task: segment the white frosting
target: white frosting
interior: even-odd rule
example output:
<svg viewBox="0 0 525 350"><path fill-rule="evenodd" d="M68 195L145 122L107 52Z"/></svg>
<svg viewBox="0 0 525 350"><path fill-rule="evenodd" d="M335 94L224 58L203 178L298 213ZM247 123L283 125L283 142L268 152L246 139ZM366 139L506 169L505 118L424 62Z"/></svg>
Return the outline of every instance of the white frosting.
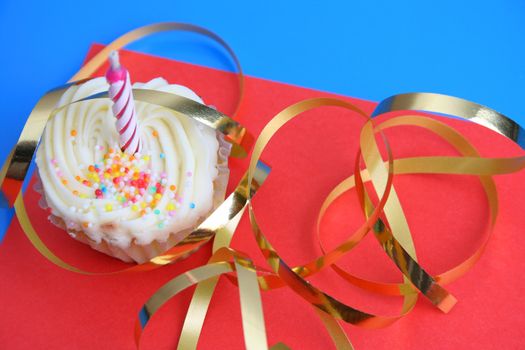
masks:
<svg viewBox="0 0 525 350"><path fill-rule="evenodd" d="M36 160L47 203L54 215L62 218L69 229L83 231L89 238L97 243L104 239L113 245L125 248L133 241L142 245L157 241L165 241L170 234L194 227L199 218L207 215L212 208L213 192L213 182L217 176L217 154L219 146L215 130L189 118L157 106L136 101L136 109L143 145L143 155L150 156L150 161L143 161L137 166L143 170L150 169L152 176L166 173L166 188L172 184L176 186L175 192L167 190L163 192L155 207L144 214L132 207L131 202L123 204L110 196L103 198L95 198L95 188L84 185L77 177L85 180L89 175L88 165L101 164L104 155L110 147L118 150L118 137L110 100L101 99L74 104L64 109L48 122L37 153ZM104 78L97 78L78 86L72 86L64 94L59 102L60 106L96 93L107 91L108 85ZM201 99L192 90L180 85L170 85L160 77L145 83L134 83L135 88L153 89L177 94L201 103ZM166 207L172 202L178 207L169 216ZM154 212L159 207L160 214Z"/></svg>

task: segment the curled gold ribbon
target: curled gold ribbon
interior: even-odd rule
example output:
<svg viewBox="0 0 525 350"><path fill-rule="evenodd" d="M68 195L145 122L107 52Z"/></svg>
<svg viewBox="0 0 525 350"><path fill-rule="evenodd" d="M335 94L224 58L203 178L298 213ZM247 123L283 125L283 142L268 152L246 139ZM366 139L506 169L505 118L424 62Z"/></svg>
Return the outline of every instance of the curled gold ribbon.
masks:
<svg viewBox="0 0 525 350"><path fill-rule="evenodd" d="M516 142L523 148L525 144L523 129L516 122L489 108L451 96L423 93L395 95L379 103L370 116L353 104L339 99L323 98L305 100L285 108L266 125L256 141L247 172L235 190L206 220L178 245L146 263L111 273L146 271L168 264L186 255L214 237L213 253L208 263L175 277L154 293L140 310L136 323L135 338L138 347L143 332L150 320L168 300L190 286L197 285L183 327L177 349L196 349L208 307L218 280L223 275L238 286L245 344L247 349L268 349L260 292L287 287L315 308L337 349L354 349L338 321L369 328L385 327L400 319L413 309L420 293L442 311L448 312L457 301L443 286L465 274L479 258L485 249L498 213L497 191L492 176L520 171L525 165L525 156L506 158L484 158L462 135L446 124L422 115L406 114L379 123L377 117L395 111L424 111L454 116L485 126ZM302 266L291 267L272 246L256 217L252 199L270 171L260 159L266 146L281 127L304 112L324 106L337 107L348 110L363 120L354 174L335 186L325 199L317 219L318 242L323 254ZM455 267L436 276L430 276L418 262L411 232L393 182L394 176L413 173L469 175L477 175L486 194L490 212L489 222L482 242L469 257ZM20 189L47 120L59 111L55 106L67 85L48 93L38 102L28 119L17 144L4 164L0 177L5 204L13 204L22 229L36 249L46 258L60 267L77 273L96 274L78 268L63 261L43 243L28 217ZM197 120L224 134L233 145L233 156L246 156L251 140L247 130L226 115L182 97L160 92L134 89L135 99L158 105ZM344 280L369 291L403 297L402 307L396 315L375 315L343 303L309 282L307 278L329 266ZM337 262L354 248L371 231L403 276L403 283L387 283L360 278L341 268ZM390 127L415 126L429 130L450 144L460 153L461 157L421 157L394 159L389 142L382 132ZM365 219L361 226L333 249L327 251L320 233L321 219L336 199L355 186ZM241 94L236 110L238 112L243 90L243 77L238 60L224 41L204 28L178 23L161 23L136 29L114 41L93 58L73 78L86 79L103 63L110 51L152 33L170 30L189 30L211 37L228 51L237 65ZM247 208L253 233L259 249L269 265L269 269L255 265L248 256L229 247L240 219ZM387 152L387 160L381 156L375 136L378 132L382 136ZM364 184L371 181L378 198L375 204ZM94 99L107 98L107 94L99 94L71 103L82 103ZM271 349L283 349L287 346L279 342ZM366 167L361 171L361 157Z"/></svg>
<svg viewBox="0 0 525 350"><path fill-rule="evenodd" d="M395 174L418 173L442 173L466 175L478 175L485 191L488 200L490 213L490 223L483 235L485 239L478 249L469 257L457 266L450 270L435 276L435 280L443 284L447 284L463 275L480 256L488 240L490 232L494 226L498 210L498 205L495 185L491 177L485 175L490 174L503 174L517 171L524 167L525 157L517 157L510 159L503 159L481 158L475 148L457 132L447 125L430 118L419 116L403 116L388 120L378 125L376 129L384 130L391 127L406 125L419 126L431 131L442 137L458 150L465 157L425 157L398 159L394 161ZM367 290L389 295L400 295L412 291L409 285L397 284L379 283L359 278L350 274L334 264L332 268L348 281ZM354 186L354 180L352 176L344 181L334 189L323 204L318 219L318 236L320 221L331 202ZM364 171L365 177L369 181L368 173ZM319 239L322 249L324 250L320 237Z"/></svg>
<svg viewBox="0 0 525 350"><path fill-rule="evenodd" d="M473 146L459 133L449 126L433 119L418 115L400 116L375 125L364 112L344 101L324 98L302 101L283 110L266 125L256 142L248 171L248 183L253 168L272 136L286 123L304 111L323 106L337 106L349 109L365 119L361 135L361 149L367 168L361 171L357 163L355 174L338 185L328 196L324 202L318 217L318 229L322 217L330 205L343 193L356 185L360 195L367 221L354 235L334 249L308 264L291 268L286 264L263 234L255 215L250 196L248 199L248 208L255 238L273 272L257 267L260 289L267 290L287 286L319 310L319 314L338 349L352 349L352 345L336 320L342 320L357 325L370 328L387 326L410 312L415 305L418 290L445 312L453 306L455 299L441 286L452 281L468 271L482 254L497 216L498 206L495 185L490 175L512 173L525 167L525 157L501 158L482 158ZM411 173L429 173L475 175L479 177L486 194L490 211L490 221L484 240L471 256L454 268L435 277L429 276L415 259L415 252L409 231L401 232L407 236L394 235L394 228L403 229L403 224L392 224L389 220L405 220L401 205L398 200L386 207L393 191L392 178L394 174L406 174ZM330 265L348 281L371 291L404 296L403 307L398 315L390 316L373 315L353 308L338 301L310 284L305 278ZM419 157L393 160L390 152L386 164L380 157L373 133L404 125L419 126L435 133L457 149L464 157ZM346 276L336 264L338 259L358 244L371 227L387 253L405 276L405 282L401 284L389 284L363 280L351 275ZM214 285L210 286L209 280L201 280L188 311L179 344L179 349L195 349ZM364 181L375 181L376 191L381 194L379 203L374 208L363 185ZM395 212L383 221L378 216L383 210ZM387 179L381 178L381 168L387 164ZM192 318L198 314L197 321ZM236 277L231 278L235 283Z"/></svg>

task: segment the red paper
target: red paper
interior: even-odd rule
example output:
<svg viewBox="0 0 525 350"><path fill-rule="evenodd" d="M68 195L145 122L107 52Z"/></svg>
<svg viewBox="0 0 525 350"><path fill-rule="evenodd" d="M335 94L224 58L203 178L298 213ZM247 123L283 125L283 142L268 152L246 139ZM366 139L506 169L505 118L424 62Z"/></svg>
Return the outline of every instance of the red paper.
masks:
<svg viewBox="0 0 525 350"><path fill-rule="evenodd" d="M0 273L3 282L0 291L0 348L5 349L133 349L134 320L141 306L154 291L176 275L205 262L210 252L209 244L187 260L152 272L102 277L83 276L60 269L46 260L31 246L15 219L0 247ZM525 347L522 331L525 324L525 306L520 295L524 287L525 260L520 239L525 222L525 176L521 173L496 177L501 208L498 223L484 255L474 268L462 278L447 287L460 301L449 314L443 314L422 297L408 317L385 329L368 330L344 325L356 349L519 349ZM325 195L341 180L352 173L362 118L334 107L310 111L283 128L262 156L274 169L254 201L260 224L272 243L291 266L304 263L321 254L313 239L315 218ZM412 230L420 262L432 273L439 273L463 260L481 241L480 233L487 224L487 207L481 187L475 177L459 176L408 175L395 178L395 185ZM232 110L238 91L235 76L231 73L131 52L123 51L120 58L136 82L162 76L170 82L186 85L203 97L206 102L227 113ZM262 293L270 346L281 341L296 349L333 349L331 340L311 307L291 291L284 289ZM246 99L238 119L256 136L268 120L286 106L306 98L334 95L248 76L246 83ZM244 349L237 288L222 279L211 304L198 349ZM36 205L38 196L32 189L25 196L30 215L51 248L67 261L90 270L108 271L125 265L77 242L46 220L47 213ZM193 288L169 302L150 323L143 338L142 349L174 349ZM311 280L346 303L366 311L394 314L401 309L401 298L373 295L342 283L335 274L328 269ZM360 276L400 282L400 275L379 247L372 235L342 261L343 265ZM413 126L386 131L395 156L436 155L456 155L454 151L434 135ZM324 227L333 231L328 243L334 244L350 234L363 221L352 191L339 200L327 214ZM484 156L510 156L524 153L518 146L486 129L455 120L446 120L468 137ZM235 248L248 253L257 262L264 265L245 216L232 244ZM231 161L230 191L245 171L248 159ZM369 112L375 103L348 98ZM90 50L90 57L102 47L97 45ZM105 66L96 75L103 75Z"/></svg>

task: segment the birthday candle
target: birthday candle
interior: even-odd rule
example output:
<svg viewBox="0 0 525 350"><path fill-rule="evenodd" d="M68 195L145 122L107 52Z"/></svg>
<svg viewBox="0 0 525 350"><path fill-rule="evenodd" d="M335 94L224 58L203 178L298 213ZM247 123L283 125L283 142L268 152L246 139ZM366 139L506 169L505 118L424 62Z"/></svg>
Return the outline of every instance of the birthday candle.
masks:
<svg viewBox="0 0 525 350"><path fill-rule="evenodd" d="M134 154L141 151L142 145L135 109L134 99L132 93L132 88L129 73L126 68L121 65L119 61L118 51L112 51L109 56L110 66L106 74L106 79L110 85L108 93L113 102L112 111L117 120L116 124L119 135L119 144L122 151L130 154Z"/></svg>

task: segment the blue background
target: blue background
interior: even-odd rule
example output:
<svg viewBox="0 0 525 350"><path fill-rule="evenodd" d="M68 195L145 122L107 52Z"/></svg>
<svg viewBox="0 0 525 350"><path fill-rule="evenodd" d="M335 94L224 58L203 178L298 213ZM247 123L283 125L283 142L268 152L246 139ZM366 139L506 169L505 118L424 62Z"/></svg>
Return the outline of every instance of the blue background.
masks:
<svg viewBox="0 0 525 350"><path fill-rule="evenodd" d="M19 134L25 119L40 96L52 87L63 84L77 71L90 44L94 42L107 43L127 31L139 26L160 21L190 22L208 28L222 36L236 50L246 74L377 101L398 92L425 91L452 94L486 104L521 122L525 122L525 107L522 103L525 95L525 2L520 0L476 1L447 0L435 1L230 1L114 1L110 0L68 1L28 1L0 0L0 28L2 49L0 57L0 93L2 130L0 140L0 160L4 160ZM231 65L219 50L204 39L188 34L159 34L129 47L134 49L224 69L232 69ZM2 212L0 218L0 237L10 215Z"/></svg>

